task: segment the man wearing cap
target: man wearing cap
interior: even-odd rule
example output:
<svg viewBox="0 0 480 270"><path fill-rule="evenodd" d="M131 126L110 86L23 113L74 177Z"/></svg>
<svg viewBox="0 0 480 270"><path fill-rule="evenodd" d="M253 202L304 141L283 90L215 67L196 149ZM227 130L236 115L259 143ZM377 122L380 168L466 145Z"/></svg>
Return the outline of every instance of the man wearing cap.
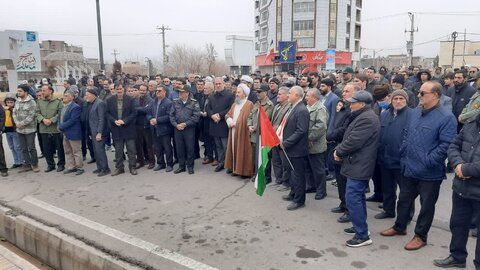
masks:
<svg viewBox="0 0 480 270"><path fill-rule="evenodd" d="M455 72L454 85L456 85L448 90L446 95L452 99L452 109L453 113L458 120L458 124L457 131L459 132L463 126L463 123L461 122L459 117L463 110L469 102L471 97L475 94L476 90L471 86L470 86L466 80L466 75L463 70L459 70Z"/></svg>
<svg viewBox="0 0 480 270"><path fill-rule="evenodd" d="M54 91L52 87L45 84L42 88L42 98L37 101L37 120L39 124L39 133L42 138L42 140L45 158L48 166L45 172L50 172L55 170L54 154L57 153L58 159L56 171L61 173L65 168L65 157L63 145L63 137L57 126L59 118L58 119L63 106L63 102L53 96Z"/></svg>
<svg viewBox="0 0 480 270"><path fill-rule="evenodd" d="M129 166L129 170L132 175L137 175L136 166L136 145L135 141L136 137L136 133L135 124L137 112L135 106L135 99L125 94L125 90L122 84L117 82L115 86L117 94L106 100L106 114L107 122L110 128L115 149L115 158L116 162L115 166L115 170L112 174L112 176L116 176L125 172L123 163L125 159L124 149L126 148Z"/></svg>
<svg viewBox="0 0 480 270"><path fill-rule="evenodd" d="M380 121L381 125L377 163L380 169L381 174L383 199L383 211L375 216L376 219L392 218L396 216L397 184L402 191L403 183L403 178L400 169L400 147L402 143L403 135L403 131L407 128L412 111L407 105L409 98L406 91L402 89L397 89L391 95L391 104L386 111L383 111L380 116Z"/></svg>
<svg viewBox="0 0 480 270"><path fill-rule="evenodd" d="M82 130L80 121L81 115L81 107L74 102L75 92L71 89L73 86L63 95L63 103L64 105L60 113L58 128L63 134L63 144L65 151L65 155L67 167L63 174L75 173L79 175L83 174L83 159L81 149Z"/></svg>
<svg viewBox="0 0 480 270"><path fill-rule="evenodd" d="M337 85L338 88L342 90L343 88L344 90L344 86L351 82L352 82L354 74L354 70L350 67L348 67L344 69L342 73L342 82Z"/></svg>
<svg viewBox="0 0 480 270"><path fill-rule="evenodd" d="M476 93L470 98L469 102L466 106L462 111L463 112L459 115L458 119L460 123L466 123L472 121L476 118L476 116L480 114L480 73L477 72L476 79L474 82L473 87L477 89Z"/></svg>
<svg viewBox="0 0 480 270"><path fill-rule="evenodd" d="M200 109L197 100L190 97L190 93L184 88L182 87L177 89L179 93L179 98L174 100L172 106L170 113L170 122L174 128L174 140L179 163L179 167L173 172L176 174L186 171L187 167L189 175L194 173L195 145L195 129L200 117Z"/></svg>
<svg viewBox="0 0 480 270"><path fill-rule="evenodd" d="M8 93L4 100L5 105L4 110L5 108L5 123L3 132L4 132L6 136L7 142L11 151L14 160L14 164L12 165L12 169L20 167L23 165L24 161L21 148L19 143L18 136L15 123L13 119L13 111L16 101L16 97L14 93Z"/></svg>
<svg viewBox="0 0 480 270"><path fill-rule="evenodd" d="M253 152L253 156L254 164L256 165L258 163L256 152L256 148L258 129L259 106L261 105L265 111L268 118L270 120L273 112L274 106L267 95L269 88L266 84L262 84L256 89L255 89L258 101L254 104L253 108L250 113L247 120L247 125L250 135L250 141L252 146ZM271 182L271 165L269 161L266 166L265 171L266 183ZM256 166L255 166L254 170L255 171Z"/></svg>
<svg viewBox="0 0 480 270"><path fill-rule="evenodd" d="M405 250L416 250L424 247L427 243L428 234L434 217L435 207L439 194L440 186L443 180L446 179L445 162L447 155L447 149L456 136L456 120L454 115L439 104L442 87L437 81L428 81L422 84L419 94L420 106L414 109L404 135L402 145L400 149L401 157L400 161L402 173L405 179L399 197L397 205L397 216L394 226L380 233L385 236L405 235L412 205L418 195L420 197L421 207L415 228L415 234L411 241L404 246Z"/></svg>
<svg viewBox="0 0 480 270"><path fill-rule="evenodd" d="M399 74L398 74L393 77L391 85L393 90L403 90L407 93L408 99L408 107L413 108L415 108L418 104L418 100L414 93L406 88L404 88L405 80L403 75Z"/></svg>
<svg viewBox="0 0 480 270"><path fill-rule="evenodd" d="M277 98L278 92L280 85L280 81L276 77L269 79L269 85L268 85L270 89L267 94L268 96L268 97L273 104L275 106L277 103Z"/></svg>
<svg viewBox="0 0 480 270"><path fill-rule="evenodd" d="M336 112L336 107L338 100L338 96L331 91L334 85L334 81L330 78L326 78L321 80L319 89L321 93L321 102L325 107L327 111L328 115L327 129L334 129L334 123ZM326 177L327 180L333 180L335 177L335 172L333 160L333 151L336 145L331 141L327 141L327 151L325 157L325 166L328 173Z"/></svg>
<svg viewBox="0 0 480 270"><path fill-rule="evenodd" d="M225 117L229 130L228 142L225 160L225 168L227 168L227 173L231 173L233 176L252 177L254 170L253 150L250 143L249 129L247 125L248 118L254 106L252 102L248 100L250 89L246 84L240 83L237 88L235 101L228 112Z"/></svg>
<svg viewBox="0 0 480 270"><path fill-rule="evenodd" d="M209 135L214 138L215 146L217 150L218 158L217 162L212 163L212 166L216 166L215 172L223 171L224 167L225 153L226 153L229 131L225 120L225 116L234 102L235 96L229 91L225 91L224 82L221 77L215 77L214 82L215 92L208 97L208 101L205 107L205 111L210 119L209 128Z"/></svg>
<svg viewBox="0 0 480 270"><path fill-rule="evenodd" d="M358 91L350 98L346 100L350 103L351 114L350 122L345 132L343 141L335 148L334 155L335 160L343 162L340 173L347 177L346 198L346 205L348 209L353 227L343 230L347 234L354 235L354 237L346 242L347 246L352 247L359 247L372 244L372 240L369 237L367 219L365 192L368 186L369 179L373 176L375 165L378 146L378 139L380 131L380 125L378 117L369 106L373 101L371 94L366 91Z"/></svg>
<svg viewBox="0 0 480 270"><path fill-rule="evenodd" d="M18 99L13 110L13 120L16 125L16 131L18 135L19 142L24 160L24 165L19 172L27 172L33 170L33 172L39 172L37 151L35 145L35 134L37 130L36 111L37 104L34 100L28 93L29 90L28 85L18 85L17 92Z"/></svg>

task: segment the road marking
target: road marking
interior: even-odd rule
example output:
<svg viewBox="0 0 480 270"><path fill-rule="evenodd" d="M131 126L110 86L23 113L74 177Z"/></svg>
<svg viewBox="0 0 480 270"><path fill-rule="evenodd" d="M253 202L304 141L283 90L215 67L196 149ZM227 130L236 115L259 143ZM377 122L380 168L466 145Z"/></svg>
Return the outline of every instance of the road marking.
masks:
<svg viewBox="0 0 480 270"><path fill-rule="evenodd" d="M36 206L46 210L62 217L70 220L94 230L129 244L166 259L193 270L220 270L170 250L162 248L159 246L135 237L99 223L90 220L83 217L54 206L30 196L26 196L23 200Z"/></svg>

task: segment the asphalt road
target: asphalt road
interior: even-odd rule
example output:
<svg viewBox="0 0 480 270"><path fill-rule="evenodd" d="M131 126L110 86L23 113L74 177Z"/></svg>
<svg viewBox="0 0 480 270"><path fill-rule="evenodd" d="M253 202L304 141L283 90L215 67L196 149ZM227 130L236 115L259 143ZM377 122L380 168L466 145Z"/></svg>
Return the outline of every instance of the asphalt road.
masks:
<svg viewBox="0 0 480 270"><path fill-rule="evenodd" d="M257 269L278 270L283 269L435 269L431 260L447 256L450 237L448 224L451 208L451 180L444 181L439 199L434 226L430 232L428 246L418 251L406 251L402 248L413 236L413 222L408 229L408 235L390 238L380 236L379 232L393 225L394 219L377 220L372 217L380 210L377 203L368 203L368 219L373 245L354 249L344 246L349 237L342 232L348 225L335 222L338 215L328 211L338 205L336 188L328 184L328 196L325 200L315 201L312 194L308 194L305 208L294 211L286 211L287 202L281 200L282 193L269 186L263 197L256 196L253 183L223 173L214 173L212 167L196 160L195 175L154 172L143 167L135 177L127 173L116 177L98 177L90 172L94 170L93 164L84 166L87 172L81 176L65 175L57 172L43 173L46 165L44 158L39 163L43 172L37 173L20 174L15 170L9 170L10 176L0 179L0 200L48 224L57 226L67 233L93 243L97 246L136 264L152 266L156 269L229 269L236 270ZM470 254L474 254L474 239L470 238L468 247ZM12 165L10 152L4 139L8 164ZM471 255L468 259L467 269L474 269ZM108 153L112 168L113 153Z"/></svg>

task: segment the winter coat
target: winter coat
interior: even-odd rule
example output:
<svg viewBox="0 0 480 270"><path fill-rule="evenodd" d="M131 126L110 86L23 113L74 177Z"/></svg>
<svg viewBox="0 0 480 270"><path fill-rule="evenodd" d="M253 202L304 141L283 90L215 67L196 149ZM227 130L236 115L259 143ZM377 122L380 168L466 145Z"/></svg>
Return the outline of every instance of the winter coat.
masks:
<svg viewBox="0 0 480 270"><path fill-rule="evenodd" d="M154 118L156 119L157 123L154 127L154 135L159 136L169 135L173 134L173 127L170 122L170 116L169 114L171 110L172 105L172 101L165 97L158 105L158 98L156 98L150 103L149 108L147 112L147 116L148 121Z"/></svg>
<svg viewBox="0 0 480 270"><path fill-rule="evenodd" d="M337 156L341 157L343 160L340 173L348 178L350 178L357 180L368 180L373 176L378 148L378 141L380 130L380 125L379 118L368 105L360 110L352 112L349 118L349 124L345 132L343 140L335 149Z"/></svg>
<svg viewBox="0 0 480 270"><path fill-rule="evenodd" d="M326 134L328 118L328 114L324 105L319 101L312 107L307 106L310 116L308 135L309 154L314 154L323 153L327 150L326 139Z"/></svg>
<svg viewBox="0 0 480 270"><path fill-rule="evenodd" d="M60 113L63 107L63 102L59 99L52 97L48 100L42 99L37 100L37 112L36 117L39 124L39 133L44 134L50 134L61 133L58 129L57 124L59 119ZM43 119L49 119L53 123L48 126L43 123Z"/></svg>
<svg viewBox="0 0 480 270"><path fill-rule="evenodd" d="M82 108L76 103L72 102L67 108L63 117L63 121L61 121L62 116L59 114L58 125L58 129L63 132L64 136L69 140L81 140L82 138L81 118Z"/></svg>
<svg viewBox="0 0 480 270"><path fill-rule="evenodd" d="M250 133L250 139L251 143L256 143L257 141L258 128L259 108L259 103L260 102L269 120L270 120L273 112L274 106L274 105L268 98L264 101L260 101L255 103L254 104L253 108L248 117L247 122L247 128L248 126L252 126L254 127L254 131Z"/></svg>
<svg viewBox="0 0 480 270"><path fill-rule="evenodd" d="M29 94L23 101L19 97L15 103L13 114L13 119L16 124L16 132L23 134L28 134L33 133L37 131L36 112L37 107L36 103L32 97Z"/></svg>

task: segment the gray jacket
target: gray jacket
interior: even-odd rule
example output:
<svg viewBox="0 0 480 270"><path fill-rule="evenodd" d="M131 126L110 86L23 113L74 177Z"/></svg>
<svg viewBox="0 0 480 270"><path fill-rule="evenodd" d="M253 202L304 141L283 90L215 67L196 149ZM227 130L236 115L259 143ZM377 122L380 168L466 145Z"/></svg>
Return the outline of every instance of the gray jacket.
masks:
<svg viewBox="0 0 480 270"><path fill-rule="evenodd" d="M93 137L97 136L96 135L96 134L101 133L103 138L104 134L105 136L106 126L106 105L103 101L98 98L94 99L96 100L89 106L92 106L88 115L88 121L90 129L89 134Z"/></svg>
<svg viewBox="0 0 480 270"><path fill-rule="evenodd" d="M36 107L37 109L36 103L32 97L29 95L22 101L19 97L15 103L13 111L13 119L16 125L16 132L23 134L28 134L36 132L37 128L36 115Z"/></svg>
<svg viewBox="0 0 480 270"><path fill-rule="evenodd" d="M310 118L308 136L309 154L316 154L325 152L327 149L326 138L326 134L328 119L328 114L324 105L319 101L313 107L307 106L308 111L309 109Z"/></svg>

